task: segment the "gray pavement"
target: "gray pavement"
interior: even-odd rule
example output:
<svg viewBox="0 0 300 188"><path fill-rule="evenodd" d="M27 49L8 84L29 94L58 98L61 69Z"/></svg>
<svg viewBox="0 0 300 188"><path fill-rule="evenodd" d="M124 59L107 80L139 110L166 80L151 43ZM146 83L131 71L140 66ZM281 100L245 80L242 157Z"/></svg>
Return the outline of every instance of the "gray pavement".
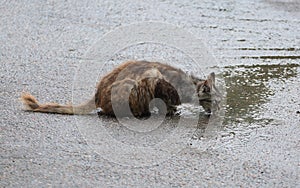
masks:
<svg viewBox="0 0 300 188"><path fill-rule="evenodd" d="M0 1L0 61L1 65L0 100L0 187L164 187L299 187L300 147L299 133L300 129L300 99L299 95L300 75L300 18L298 1L188 1L49 1L45 2L39 1ZM203 40L219 62L219 66L210 68L220 70L226 82L227 97L226 110L222 128L215 133L215 137L203 141L197 135L177 154L158 164L141 167L134 167L117 163L104 157L91 146L80 132L77 125L78 121L97 121L97 115L83 116L71 116L23 112L22 106L18 99L22 91L30 91L42 102L54 101L61 103L72 102L74 77L78 67L82 66L85 54L95 41L117 27L145 21L154 21L170 23L185 29ZM123 139L132 138L111 120L105 120L106 129ZM203 144L210 145L203 151ZM116 58L126 57L122 54Z"/></svg>

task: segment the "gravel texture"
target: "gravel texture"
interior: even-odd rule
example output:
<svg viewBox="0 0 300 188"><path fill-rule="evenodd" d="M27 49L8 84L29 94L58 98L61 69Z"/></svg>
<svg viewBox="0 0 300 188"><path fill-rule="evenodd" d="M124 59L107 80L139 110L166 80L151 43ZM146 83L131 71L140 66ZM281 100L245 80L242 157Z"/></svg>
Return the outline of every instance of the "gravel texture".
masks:
<svg viewBox="0 0 300 188"><path fill-rule="evenodd" d="M299 61L300 57L300 3L296 1L279 1L275 0L265 1L180 1L0 1L0 60L1 64L0 101L0 145L1 149L0 162L0 187L169 187L299 187L300 147L299 133L300 129L300 99L299 95L300 75ZM22 106L18 99L23 90L32 92L41 102L55 101L61 103L71 102L73 89L74 78L77 68L81 66L85 54L95 41L111 30L134 23L153 21L171 23L192 33L203 40L221 65L217 68L224 73L228 95L226 115L223 128L216 133L216 138L212 147L201 149L202 140L195 139L178 153L167 160L158 164L142 167L125 166L105 159L91 147L80 133L76 124L81 117L90 121L97 117L93 115L86 117L23 112ZM253 87L245 87L250 81ZM264 76L265 72L270 73L269 77ZM235 101L249 101L244 103Z"/></svg>

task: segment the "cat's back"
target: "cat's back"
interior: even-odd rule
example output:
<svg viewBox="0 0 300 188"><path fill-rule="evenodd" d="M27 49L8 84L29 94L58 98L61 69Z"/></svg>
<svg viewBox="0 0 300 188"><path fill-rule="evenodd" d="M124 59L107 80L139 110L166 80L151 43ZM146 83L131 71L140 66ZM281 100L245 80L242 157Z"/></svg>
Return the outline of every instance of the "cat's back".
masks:
<svg viewBox="0 0 300 188"><path fill-rule="evenodd" d="M158 62L138 61L131 61L120 65L120 70L121 70L118 76L118 79L122 79L129 78L135 79L142 75L147 71L155 69L159 71L167 80L172 80L172 77L181 77L186 75L182 70L172 66Z"/></svg>
<svg viewBox="0 0 300 188"><path fill-rule="evenodd" d="M147 71L156 70L169 82L176 82L185 79L186 75L183 71L177 68L173 67L169 65L158 62L138 61L128 61L124 63L123 63L117 67L105 76L102 79L99 84L99 87L104 88L108 87L116 81L121 81L126 79L139 80L144 76Z"/></svg>

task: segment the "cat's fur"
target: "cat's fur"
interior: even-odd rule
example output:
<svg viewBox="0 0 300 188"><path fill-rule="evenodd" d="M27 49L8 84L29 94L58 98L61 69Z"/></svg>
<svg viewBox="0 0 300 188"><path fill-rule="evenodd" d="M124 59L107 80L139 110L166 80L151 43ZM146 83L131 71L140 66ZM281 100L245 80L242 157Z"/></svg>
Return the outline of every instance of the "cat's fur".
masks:
<svg viewBox="0 0 300 188"><path fill-rule="evenodd" d="M62 105L54 103L41 104L31 95L27 93L23 93L21 98L27 110L35 112L55 113L64 114L87 114L99 107L102 109L101 113L108 115L128 116L131 112L136 117L146 116L150 114L149 107L150 101L155 98L159 98L163 100L167 107L167 113L170 115L176 111L176 106L182 103L190 102L196 97L200 105L202 105L206 112L211 113L211 104L213 92L216 89L214 85L215 79L215 74L211 73L205 81L194 76L188 75L181 70L158 62L134 61L128 61L119 66L102 78L99 84L98 84L96 93L92 99L80 105Z"/></svg>

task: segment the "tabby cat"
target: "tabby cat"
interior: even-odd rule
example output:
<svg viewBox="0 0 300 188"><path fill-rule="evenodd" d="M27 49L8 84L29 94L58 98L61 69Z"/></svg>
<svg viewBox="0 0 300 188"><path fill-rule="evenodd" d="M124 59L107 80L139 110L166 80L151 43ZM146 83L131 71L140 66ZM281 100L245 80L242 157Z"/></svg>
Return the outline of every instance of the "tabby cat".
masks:
<svg viewBox="0 0 300 188"><path fill-rule="evenodd" d="M120 65L101 79L97 87L97 91L92 99L80 105L63 105L55 103L40 104L30 93L22 93L21 99L27 110L35 112L66 114L87 114L98 108L101 108L101 114L116 116L127 116L132 113L135 117L141 117L150 115L150 110L149 105L152 100L159 97L166 105L167 115L172 115L176 111L176 107L182 103L188 103L196 99L207 113L211 113L213 98L218 92L215 86L215 74L211 73L206 80L200 79L192 75L189 75L177 68L157 62L137 61L129 61Z"/></svg>

